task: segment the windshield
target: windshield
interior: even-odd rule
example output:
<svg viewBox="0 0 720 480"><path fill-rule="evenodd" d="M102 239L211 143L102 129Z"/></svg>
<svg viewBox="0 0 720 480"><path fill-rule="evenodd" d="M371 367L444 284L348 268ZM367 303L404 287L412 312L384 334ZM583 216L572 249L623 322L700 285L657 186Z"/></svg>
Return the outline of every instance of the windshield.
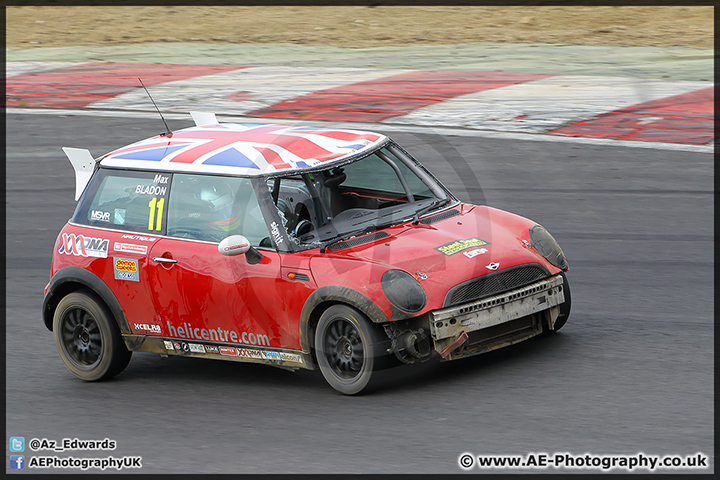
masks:
<svg viewBox="0 0 720 480"><path fill-rule="evenodd" d="M300 246L316 246L322 243L402 223L418 215L423 215L452 201L450 194L418 163L397 146L392 143L351 163L321 171L284 177L276 177L268 180L268 187L290 238Z"/></svg>

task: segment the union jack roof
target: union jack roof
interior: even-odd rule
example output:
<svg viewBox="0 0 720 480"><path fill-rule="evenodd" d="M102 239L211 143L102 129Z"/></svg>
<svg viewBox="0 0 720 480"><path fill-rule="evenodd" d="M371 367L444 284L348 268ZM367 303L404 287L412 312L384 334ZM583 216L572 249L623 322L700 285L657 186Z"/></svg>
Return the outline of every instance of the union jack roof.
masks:
<svg viewBox="0 0 720 480"><path fill-rule="evenodd" d="M273 173L307 169L340 163L350 156L358 154L384 142L387 137L380 134L362 131L329 129L318 127L265 124L222 124L191 127L163 136L157 136L137 142L109 153L100 160L101 165L128 168L201 173L218 173L245 176L259 176Z"/></svg>

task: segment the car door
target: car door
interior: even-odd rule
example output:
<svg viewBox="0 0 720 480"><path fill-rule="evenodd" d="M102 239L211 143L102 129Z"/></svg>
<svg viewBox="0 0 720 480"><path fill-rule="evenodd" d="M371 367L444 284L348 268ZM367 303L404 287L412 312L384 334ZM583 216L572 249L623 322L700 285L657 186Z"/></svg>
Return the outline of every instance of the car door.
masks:
<svg viewBox="0 0 720 480"><path fill-rule="evenodd" d="M261 247L262 259L257 263L251 265L245 255L227 256L218 252L218 243L229 235L244 235L256 248L269 234L258 205L250 180L241 178L201 175L175 174L170 193L167 217L167 236L154 243L148 254L148 274L154 300L154 306L164 333L168 337L192 341L264 347L290 347L295 344L297 335L289 331L287 315L278 287L281 278L280 255L272 249Z"/></svg>

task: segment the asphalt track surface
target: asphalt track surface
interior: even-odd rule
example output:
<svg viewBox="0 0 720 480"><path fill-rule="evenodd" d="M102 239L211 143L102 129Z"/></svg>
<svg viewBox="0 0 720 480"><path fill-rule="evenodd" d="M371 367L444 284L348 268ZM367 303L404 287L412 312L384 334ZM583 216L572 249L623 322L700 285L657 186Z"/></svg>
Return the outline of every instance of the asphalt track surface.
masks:
<svg viewBox="0 0 720 480"><path fill-rule="evenodd" d="M483 202L538 220L555 235L569 258L573 308L569 323L557 334L461 361L402 367L386 372L378 392L349 398L333 392L317 371L290 372L259 365L135 354L128 368L113 381L86 384L67 372L40 317L43 289L48 280L53 241L73 211L74 173L59 147L88 147L95 156L162 131L161 120L78 116L7 114L7 437L115 439L118 447L112 452L44 453L64 457L142 456L143 473L462 473L457 458L466 451L475 455L525 455L530 452L585 454L707 455L713 472L713 154L615 146L401 133L391 134L464 200ZM188 121L169 121L171 128L190 126ZM553 468L532 473L556 473Z"/></svg>

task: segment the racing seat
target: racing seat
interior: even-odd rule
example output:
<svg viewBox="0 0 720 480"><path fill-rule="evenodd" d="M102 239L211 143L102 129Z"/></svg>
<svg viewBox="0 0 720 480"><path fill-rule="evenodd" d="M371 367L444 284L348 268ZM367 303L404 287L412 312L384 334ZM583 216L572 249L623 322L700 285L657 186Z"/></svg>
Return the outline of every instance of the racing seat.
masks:
<svg viewBox="0 0 720 480"><path fill-rule="evenodd" d="M348 178L341 168L334 169L324 180L323 184L327 189L329 196L330 210L332 215L335 216L341 212L354 206L353 198L341 193L339 186Z"/></svg>

